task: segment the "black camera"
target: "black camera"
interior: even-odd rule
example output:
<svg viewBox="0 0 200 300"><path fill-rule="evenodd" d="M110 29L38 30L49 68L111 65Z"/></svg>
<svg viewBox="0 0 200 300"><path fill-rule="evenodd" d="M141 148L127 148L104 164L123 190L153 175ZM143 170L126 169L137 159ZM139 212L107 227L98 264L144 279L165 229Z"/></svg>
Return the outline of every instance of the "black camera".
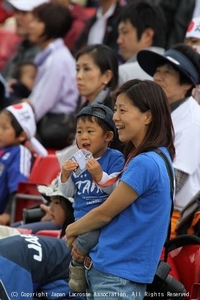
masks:
<svg viewBox="0 0 200 300"><path fill-rule="evenodd" d="M24 224L36 222L40 221L41 219L45 214L44 210L43 210L40 208L33 208L31 209L23 209L22 215L23 217L23 222Z"/></svg>
<svg viewBox="0 0 200 300"><path fill-rule="evenodd" d="M144 299L155 299L159 300L160 299L165 300L167 299L180 300L188 296L188 293L182 283L169 274L169 273L171 269L170 265L164 261L160 260L159 264L156 271L152 284L148 284Z"/></svg>

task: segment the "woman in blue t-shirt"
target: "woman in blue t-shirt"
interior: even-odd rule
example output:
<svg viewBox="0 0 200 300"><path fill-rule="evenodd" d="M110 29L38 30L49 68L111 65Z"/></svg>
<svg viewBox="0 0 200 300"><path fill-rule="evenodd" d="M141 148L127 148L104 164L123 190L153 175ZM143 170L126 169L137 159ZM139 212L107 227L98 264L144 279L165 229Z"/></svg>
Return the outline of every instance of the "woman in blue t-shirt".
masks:
<svg viewBox="0 0 200 300"><path fill-rule="evenodd" d="M87 293L88 299L102 300L105 296L109 298L138 300L144 298L147 284L152 282L156 271L163 245L166 239L170 218L170 212L172 200L170 194L170 181L165 162L153 149L159 148L165 155L171 164L175 154L175 150L173 142L173 127L167 99L162 89L156 83L147 80L143 81L136 79L124 83L117 92L113 118L121 141L126 143L125 151L126 163L117 187L103 204L92 210L74 223L69 225L66 230L68 247L71 247L77 235L96 229L101 228L98 244L93 249L90 254L90 258L85 262L87 269L86 274L88 286ZM71 253L74 259L79 258L74 246Z"/></svg>

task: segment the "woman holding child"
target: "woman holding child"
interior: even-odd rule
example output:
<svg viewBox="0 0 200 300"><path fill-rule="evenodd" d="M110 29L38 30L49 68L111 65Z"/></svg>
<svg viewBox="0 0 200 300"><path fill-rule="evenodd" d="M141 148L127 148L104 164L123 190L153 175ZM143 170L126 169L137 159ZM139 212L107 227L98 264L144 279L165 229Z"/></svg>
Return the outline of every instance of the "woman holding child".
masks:
<svg viewBox="0 0 200 300"><path fill-rule="evenodd" d="M162 248L166 238L170 219L170 213L172 200L170 194L170 181L165 162L154 150L158 148L164 153L171 165L175 154L173 139L173 127L167 99L162 89L155 82L136 80L127 81L117 92L113 119L118 132L120 141L127 143L124 150L126 160L125 167L121 175L118 185L104 203L93 209L74 223L68 226L66 231L68 247L72 247L77 236L89 231L101 228L98 244L90 251L90 263L86 272L88 287L88 299L100 300L107 293L116 295L115 299L138 300L144 298L147 284L152 282L159 261ZM72 255L75 260L79 258L75 248L72 248Z"/></svg>

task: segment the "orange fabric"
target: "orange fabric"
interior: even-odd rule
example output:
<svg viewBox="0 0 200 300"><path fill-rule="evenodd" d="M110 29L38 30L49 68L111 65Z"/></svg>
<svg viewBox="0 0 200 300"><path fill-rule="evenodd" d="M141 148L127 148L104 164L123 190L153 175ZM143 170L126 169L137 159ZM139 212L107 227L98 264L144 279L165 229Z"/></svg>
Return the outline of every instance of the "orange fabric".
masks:
<svg viewBox="0 0 200 300"><path fill-rule="evenodd" d="M195 234L194 228L195 226L198 222L199 220L200 222L200 211L197 211L195 214L190 227L188 228L187 233L193 235Z"/></svg>
<svg viewBox="0 0 200 300"><path fill-rule="evenodd" d="M180 212L176 211L173 211L171 221L171 233L170 238L173 238L177 236L176 232L175 228L176 230L176 226L178 221L180 217Z"/></svg>

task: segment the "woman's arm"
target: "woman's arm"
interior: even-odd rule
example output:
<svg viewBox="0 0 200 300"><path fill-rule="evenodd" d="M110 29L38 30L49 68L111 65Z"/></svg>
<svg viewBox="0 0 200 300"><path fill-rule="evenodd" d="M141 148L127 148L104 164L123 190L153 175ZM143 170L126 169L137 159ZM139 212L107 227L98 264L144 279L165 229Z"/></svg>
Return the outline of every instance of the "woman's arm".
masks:
<svg viewBox="0 0 200 300"><path fill-rule="evenodd" d="M70 248L73 242L77 236L86 232L97 229L102 227L108 223L117 215L126 208L139 197L137 194L130 186L125 183L121 181L114 191L111 194L104 203L92 210L84 216L75 222L69 225L66 230L67 244Z"/></svg>

